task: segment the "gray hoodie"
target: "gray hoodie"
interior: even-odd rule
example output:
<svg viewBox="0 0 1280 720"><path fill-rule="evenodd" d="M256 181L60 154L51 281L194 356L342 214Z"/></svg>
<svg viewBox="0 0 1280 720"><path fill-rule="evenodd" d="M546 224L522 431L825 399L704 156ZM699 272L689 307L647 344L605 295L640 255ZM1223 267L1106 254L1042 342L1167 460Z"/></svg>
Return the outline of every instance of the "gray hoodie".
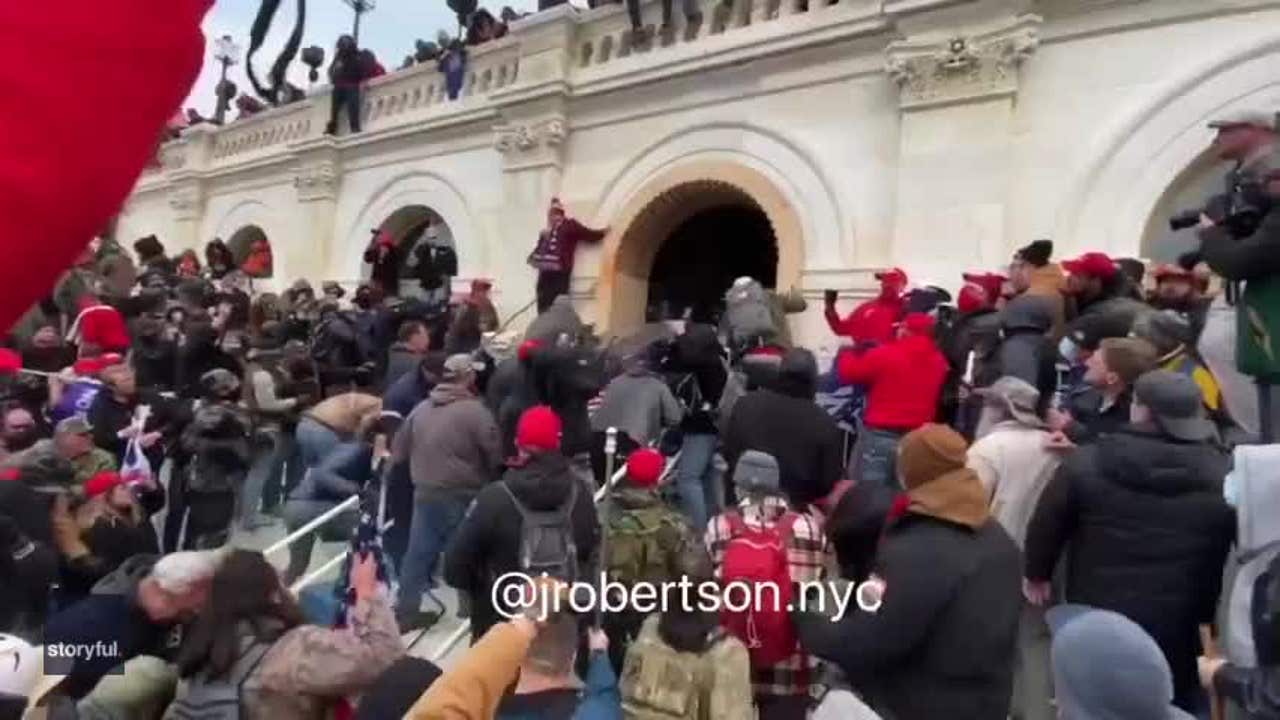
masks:
<svg viewBox="0 0 1280 720"><path fill-rule="evenodd" d="M1079 605L1062 605L1051 609L1045 616L1053 633L1051 655L1060 720L1192 720L1192 716L1172 705L1173 682L1168 663L1156 642L1139 626L1118 613Z"/></svg>
<svg viewBox="0 0 1280 720"><path fill-rule="evenodd" d="M488 483L496 478L502 461L499 429L493 415L469 388L452 383L440 383L432 391L428 399L414 411L406 422L410 443L409 449L410 472L415 491L415 501L420 501L433 495L451 497L469 501Z"/></svg>
<svg viewBox="0 0 1280 720"><path fill-rule="evenodd" d="M662 379L642 368L635 368L612 380L604 391L601 405L592 416L592 429L597 432L605 431L610 426L616 427L638 443L644 445L656 440L663 429L674 425L682 419L682 410L673 393Z"/></svg>

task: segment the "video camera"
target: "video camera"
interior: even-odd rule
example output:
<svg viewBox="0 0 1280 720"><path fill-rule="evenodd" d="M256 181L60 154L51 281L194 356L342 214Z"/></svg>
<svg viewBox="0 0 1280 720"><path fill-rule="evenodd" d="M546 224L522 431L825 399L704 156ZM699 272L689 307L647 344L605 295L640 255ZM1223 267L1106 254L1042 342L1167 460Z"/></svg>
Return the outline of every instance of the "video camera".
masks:
<svg viewBox="0 0 1280 720"><path fill-rule="evenodd" d="M1224 227L1237 239L1248 237L1254 233L1269 210L1272 202L1266 193L1260 180L1234 170L1226 178L1226 192L1212 196L1203 208L1185 210L1170 217L1169 226L1172 231L1179 231L1196 226L1202 214L1211 218L1219 225Z"/></svg>

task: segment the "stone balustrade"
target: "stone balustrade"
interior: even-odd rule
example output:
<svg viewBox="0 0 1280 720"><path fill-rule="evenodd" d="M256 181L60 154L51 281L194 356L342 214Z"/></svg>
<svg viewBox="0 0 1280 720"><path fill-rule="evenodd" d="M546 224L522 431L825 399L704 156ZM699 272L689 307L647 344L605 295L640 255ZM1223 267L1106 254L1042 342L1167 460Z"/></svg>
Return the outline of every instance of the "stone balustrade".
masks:
<svg viewBox="0 0 1280 720"><path fill-rule="evenodd" d="M432 62L393 72L370 82L362 99L363 133L340 136L342 146L357 145L385 133L408 129L423 130L461 120L500 116L503 105L527 100L525 90L558 86L560 92L589 94L650 81L649 74L693 71L716 62L740 62L812 43L882 31L891 27L893 15L879 2L852 0L694 0L703 17L692 24L684 17L681 2L675 2L675 26L662 31L660 1L648 0L642 3L643 20L655 30L644 42L636 43L624 4L609 4L587 10L565 5L514 22L507 37L468 49L467 65L461 89L450 99L445 76ZM143 174L139 188L163 184L172 173L226 172L288 157L297 146L322 137L330 112L329 87L320 85L303 100L220 126L202 125L186 130L180 139L166 143L160 150L161 163ZM498 121L498 149L520 144L520 137ZM522 72L522 62L533 57L538 70L531 79ZM564 132L563 123L552 128L555 134Z"/></svg>

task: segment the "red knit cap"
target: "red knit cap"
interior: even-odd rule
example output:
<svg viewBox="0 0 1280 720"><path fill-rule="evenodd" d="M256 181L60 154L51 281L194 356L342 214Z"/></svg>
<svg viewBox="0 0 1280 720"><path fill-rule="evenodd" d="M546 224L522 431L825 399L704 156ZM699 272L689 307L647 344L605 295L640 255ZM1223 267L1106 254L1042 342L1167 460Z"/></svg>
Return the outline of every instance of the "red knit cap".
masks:
<svg viewBox="0 0 1280 720"><path fill-rule="evenodd" d="M525 341L518 347L517 354L518 360L522 362L529 360L533 353L542 347L543 343L539 340L535 339L530 339Z"/></svg>
<svg viewBox="0 0 1280 720"><path fill-rule="evenodd" d="M85 495L90 498L105 494L109 492L117 486L124 484L124 480L120 473L112 471L104 471L98 473L93 476L85 483L83 487Z"/></svg>
<svg viewBox="0 0 1280 720"><path fill-rule="evenodd" d="M633 452L627 459L627 475L633 485L646 488L656 486L661 478L665 465L665 458L658 451L651 448L642 448Z"/></svg>
<svg viewBox="0 0 1280 720"><path fill-rule="evenodd" d="M560 448L562 425L561 420L552 408L545 406L535 406L524 412L518 422L516 434L516 447L523 449L549 451L554 451Z"/></svg>

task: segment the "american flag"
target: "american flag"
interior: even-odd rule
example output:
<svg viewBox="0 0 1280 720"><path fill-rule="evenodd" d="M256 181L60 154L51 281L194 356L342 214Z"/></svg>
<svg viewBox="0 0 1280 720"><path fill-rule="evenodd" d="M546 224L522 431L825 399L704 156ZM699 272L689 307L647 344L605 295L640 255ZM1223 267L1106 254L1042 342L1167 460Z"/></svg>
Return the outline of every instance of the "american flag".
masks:
<svg viewBox="0 0 1280 720"><path fill-rule="evenodd" d="M131 426L136 429L133 437L128 440L120 471L121 476L127 485L131 487L142 485L153 485L154 477L150 463L138 442L141 436L150 412L150 407L146 405L141 405L137 409Z"/></svg>
<svg viewBox="0 0 1280 720"><path fill-rule="evenodd" d="M391 566L384 552L380 519L383 514L382 502L383 498L381 486L382 468L378 466L373 473L374 480L367 485L362 495L360 505L360 519L353 534L351 544L333 590L338 601L338 608L334 622L335 629L349 627L349 619L356 600L354 591L349 582L352 565L356 558L369 554L376 560L378 577L382 592L390 593ZM339 701L334 708L334 720L349 720L354 717L354 710L351 703L345 698Z"/></svg>

